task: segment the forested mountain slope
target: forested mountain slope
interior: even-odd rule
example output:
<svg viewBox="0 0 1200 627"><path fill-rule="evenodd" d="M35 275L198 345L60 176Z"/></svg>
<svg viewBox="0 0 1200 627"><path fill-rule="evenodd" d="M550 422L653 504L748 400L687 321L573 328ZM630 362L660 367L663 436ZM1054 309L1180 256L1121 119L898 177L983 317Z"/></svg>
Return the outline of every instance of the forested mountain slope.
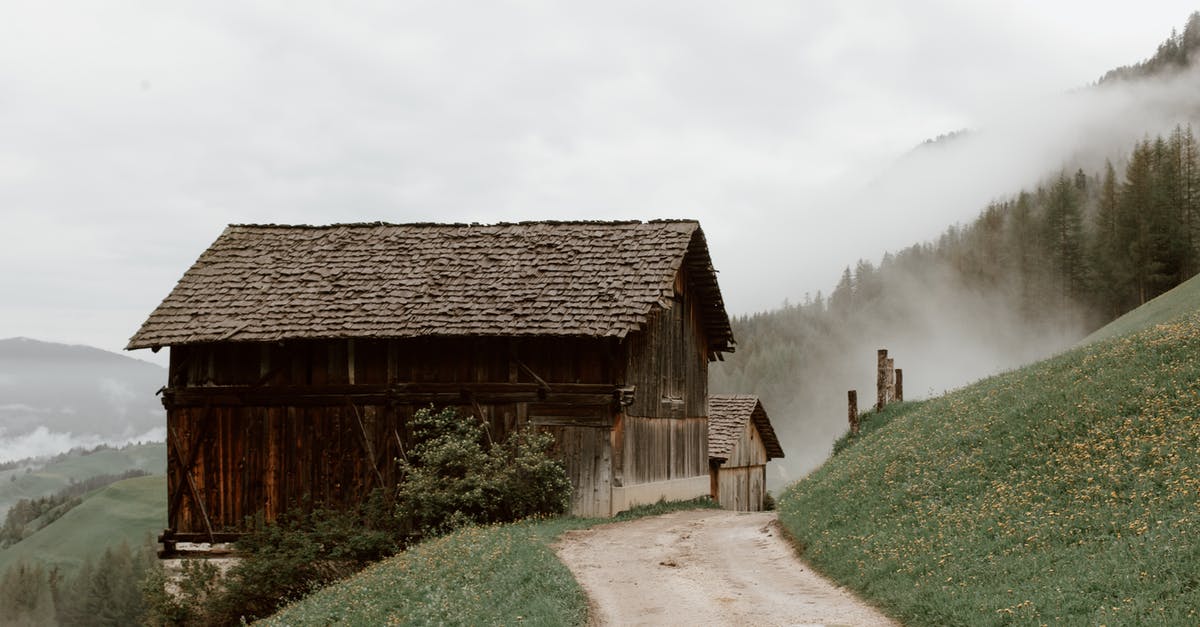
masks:
<svg viewBox="0 0 1200 627"><path fill-rule="evenodd" d="M1144 138L1108 155L1063 155L1063 167L1027 189L1018 190L983 207L975 221L951 226L934 240L885 254L878 264L863 260L846 269L831 293L806 296L802 302L733 320L738 352L712 368L712 391L760 394L789 455L776 469L787 475L772 477L774 488L818 466L845 428L846 390L857 389L861 408L873 405L875 349L887 347L904 373L908 398L928 396L1046 356L1073 345L1091 331L1190 278L1200 267L1200 158L1191 118L1183 115L1170 133ZM1192 15L1183 34L1173 35L1150 60L1120 71L1120 79L1132 90L1161 74L1197 70L1189 64L1200 41L1200 16ZM1180 111L1200 112L1199 101L1177 103ZM1095 171L1068 164L1101 163Z"/></svg>

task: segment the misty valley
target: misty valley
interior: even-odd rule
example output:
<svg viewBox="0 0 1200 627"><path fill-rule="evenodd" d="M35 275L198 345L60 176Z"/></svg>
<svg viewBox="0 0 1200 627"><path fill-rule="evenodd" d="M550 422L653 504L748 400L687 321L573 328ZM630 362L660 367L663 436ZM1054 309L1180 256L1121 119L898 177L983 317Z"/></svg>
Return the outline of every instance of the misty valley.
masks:
<svg viewBox="0 0 1200 627"><path fill-rule="evenodd" d="M508 222L495 228L663 231L678 239L675 273L643 308L666 307L633 332L666 338L657 353L612 332L590 345L561 330L576 325L590 332L625 315L615 304L650 281L638 276L669 245L572 235L605 254L561 241L537 244L551 274L581 285L620 244L622 275L583 300L612 312L575 320L557 286L525 289L543 270L522 269L495 281L527 304L548 297L555 324L479 341L459 327L492 324L469 308L496 297L490 292L430 307L452 341L422 329L409 344L348 340L352 319L365 311L397 317L390 305L337 302L327 332L331 346L239 337L255 325L223 319L206 364L186 362L188 342L169 368L107 350L20 337L0 340L0 625L201 625L264 619L268 624L489 623L587 624L595 606L555 555L564 539L599 525L708 507L713 499L636 498L633 468L671 487L705 484L723 460L695 457L658 459L632 444L637 433L668 449L685 436L659 429L709 397L671 388L666 372L689 359L705 365L680 377L713 395L756 396L785 456L760 460L776 531L793 540L801 560L900 624L1194 624L1200 551L1197 404L1200 369L1200 93L1179 87L1200 80L1199 12L1143 62L1111 70L1080 94L1154 94L1154 121L1143 128L1096 129L1053 159L1056 164L980 205L958 207L958 220L903 248L852 260L821 289L789 294L788 268L761 268L763 275L778 274L778 308L727 315L705 239L671 222ZM280 475L289 454L312 465L307 482L334 465L361 483L323 487L341 511L305 494L303 508L271 505L246 518L246 529L220 526L204 502L224 468L262 467ZM977 148L973 129L917 145L891 172L933 196L945 181L918 166L929 154L948 161ZM224 448L201 479L172 469L228 434L259 437L258 423L232 421L243 410L265 425L308 420L263 450ZM463 284L458 262L508 268L505 253L463 244L485 226L471 223L453 245L419 260L420 268L440 267L438 290ZM335 254L315 246L303 269L275 268L273 277L299 286L326 280L345 299L353 282L372 275L364 252L351 270L320 266ZM181 506L207 550L245 555L245 562L200 559L162 565L175 543L160 538ZM874 411L877 350L886 348L904 372L905 402ZM245 267L262 269L281 258L223 239L192 268L203 287L216 284L206 264L223 251ZM218 402L232 402L219 436L198 427L169 441L167 406L203 423ZM356 462L320 455L322 419L352 435L336 445L362 453ZM567 516L582 477L609 484L588 515ZM281 396L294 392L303 408L323 407L317 393L339 400L329 417L282 406ZM350 231L397 225L347 224L331 240L359 246ZM412 428L385 429L384 410L405 411ZM495 350L478 370L452 363L456 350L471 358ZM249 317L284 308L238 302L229 307ZM433 289L410 285L387 298L422 300ZM235 477L239 496L263 493L262 481ZM597 461L559 471L564 450ZM648 365L637 385L605 379L639 371L642 352ZM317 227L302 226L290 247L318 241ZM520 325L520 316L495 304L497 324ZM731 332L719 348L687 342ZM649 404L645 425L620 414ZM419 245L408 245L387 258L418 258ZM858 411L847 421L847 391L857 391ZM317 296L290 296L296 312ZM151 338L144 346L170 351L172 343ZM683 557L656 565L677 572ZM339 365L318 374L310 362ZM168 309L163 319L192 320Z"/></svg>

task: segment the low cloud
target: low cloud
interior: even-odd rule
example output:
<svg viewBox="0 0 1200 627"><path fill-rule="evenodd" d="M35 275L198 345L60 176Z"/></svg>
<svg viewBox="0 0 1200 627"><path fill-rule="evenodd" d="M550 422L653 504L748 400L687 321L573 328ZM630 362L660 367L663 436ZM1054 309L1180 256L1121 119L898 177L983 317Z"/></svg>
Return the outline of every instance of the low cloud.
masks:
<svg viewBox="0 0 1200 627"><path fill-rule="evenodd" d="M117 446L140 442L165 442L165 427L157 427L144 433L134 434L116 438L107 438L92 434L75 434L51 431L42 425L30 432L11 437L6 436L5 430L0 427L0 462L4 462L30 458L49 457L76 448L93 448L102 444Z"/></svg>

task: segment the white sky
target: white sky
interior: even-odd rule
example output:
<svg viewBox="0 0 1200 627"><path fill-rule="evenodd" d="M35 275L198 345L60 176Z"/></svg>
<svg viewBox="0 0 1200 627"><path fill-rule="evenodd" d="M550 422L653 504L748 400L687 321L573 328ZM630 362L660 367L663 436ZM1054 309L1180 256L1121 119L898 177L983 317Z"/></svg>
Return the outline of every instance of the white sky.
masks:
<svg viewBox="0 0 1200 627"><path fill-rule="evenodd" d="M705 228L731 314L762 310L834 285L843 266L934 236L949 223L972 218L987 200L1066 158L1044 140L1039 159L1025 159L1023 134L1044 104L1116 67L1142 60L1196 8L1181 2L885 1L773 2L443 2L295 3L35 2L8 0L0 6L0 338L17 335L118 350L199 254L229 222L466 221L696 217ZM986 171L955 170L959 193L944 195L946 181L918 176L902 194L873 187L897 160L921 140L964 127L1002 129L1009 152L988 151ZM1053 136L1065 143L1086 131L1073 127ZM1068 106L1062 120L1080 117Z"/></svg>

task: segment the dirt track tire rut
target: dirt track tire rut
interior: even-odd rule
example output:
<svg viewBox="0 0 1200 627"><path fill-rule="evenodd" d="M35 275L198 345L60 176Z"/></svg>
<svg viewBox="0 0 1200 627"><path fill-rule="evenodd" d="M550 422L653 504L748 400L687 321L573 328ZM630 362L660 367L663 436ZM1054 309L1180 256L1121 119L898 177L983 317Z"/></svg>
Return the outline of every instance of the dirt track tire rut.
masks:
<svg viewBox="0 0 1200 627"><path fill-rule="evenodd" d="M794 550L782 536L773 512L743 513L720 510L692 510L567 532L555 548L587 593L591 604L591 623L598 625L863 625L897 625L892 620L819 575L796 557Z"/></svg>

